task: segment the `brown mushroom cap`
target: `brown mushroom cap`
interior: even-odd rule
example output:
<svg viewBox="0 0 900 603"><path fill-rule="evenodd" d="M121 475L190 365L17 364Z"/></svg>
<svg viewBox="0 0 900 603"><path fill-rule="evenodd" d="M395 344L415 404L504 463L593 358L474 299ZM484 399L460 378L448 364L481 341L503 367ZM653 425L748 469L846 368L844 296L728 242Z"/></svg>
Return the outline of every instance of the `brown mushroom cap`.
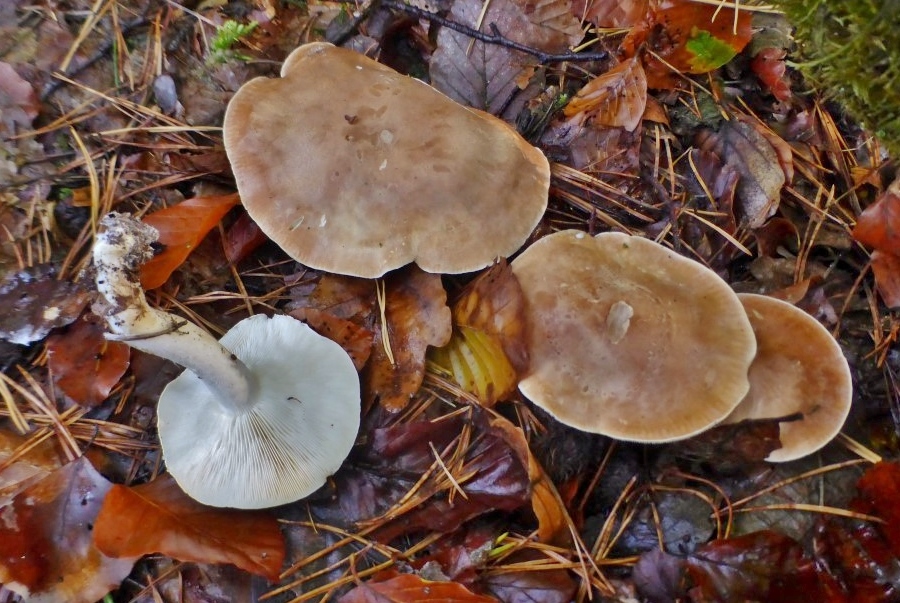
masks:
<svg viewBox="0 0 900 603"><path fill-rule="evenodd" d="M749 391L747 372L756 350L752 328L735 293L713 271L650 240L618 233L603 233L593 237L571 229L545 237L524 251L511 265L525 294L531 367L518 387L524 395L562 422L580 429L630 441L663 442L689 437L723 420Z"/></svg>
<svg viewBox="0 0 900 603"><path fill-rule="evenodd" d="M414 261L428 272L457 273L477 270L517 251L537 224L546 207L550 168L546 158L500 119L461 106L422 82L402 75L358 53L323 43L312 43L297 48L284 62L280 79L256 78L243 86L228 105L224 122L224 141L244 206L263 231L290 255L303 264L336 273L371 278Z"/></svg>
<svg viewBox="0 0 900 603"><path fill-rule="evenodd" d="M746 419L776 418L802 412L802 420L780 423L781 448L770 453L767 460L777 462L793 460L815 452L831 440L840 430L849 412L852 399L852 380L850 370L839 344L819 322L802 310L784 301L757 294L739 294L756 336L759 351L749 370L750 388L748 394L726 421L731 424Z"/></svg>

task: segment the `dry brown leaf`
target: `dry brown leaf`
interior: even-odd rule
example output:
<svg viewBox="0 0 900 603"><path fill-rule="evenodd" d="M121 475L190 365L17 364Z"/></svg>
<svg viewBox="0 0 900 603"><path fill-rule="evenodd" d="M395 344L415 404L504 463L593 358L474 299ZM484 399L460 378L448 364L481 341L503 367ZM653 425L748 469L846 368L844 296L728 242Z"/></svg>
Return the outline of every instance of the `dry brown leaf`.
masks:
<svg viewBox="0 0 900 603"><path fill-rule="evenodd" d="M900 256L878 250L871 254L871 263L877 286L878 291L886 306L890 308L896 308L900 307Z"/></svg>
<svg viewBox="0 0 900 603"><path fill-rule="evenodd" d="M339 599L339 603L495 603L496 599L492 597L474 594L462 585L454 582L447 582L427 581L414 574L403 574L380 582L371 582L362 583Z"/></svg>
<svg viewBox="0 0 900 603"><path fill-rule="evenodd" d="M8 504L16 494L33 483L42 479L62 465L62 459L52 440L46 440L37 446L32 446L27 437L13 433L5 429L0 429L0 508ZM22 455L21 451L27 447L28 451Z"/></svg>
<svg viewBox="0 0 900 603"><path fill-rule="evenodd" d="M583 20L589 21L598 27L607 28L631 28L647 15L649 0L579 0L573 7L575 14L581 16Z"/></svg>
<svg viewBox="0 0 900 603"><path fill-rule="evenodd" d="M375 339L376 343L363 376L364 386L364 398L370 402L378 398L383 407L393 412L403 409L422 384L425 370L425 354L428 346L443 346L449 341L451 334L451 314L446 302L446 294L439 275L426 273L414 265L393 274L384 279L386 324L379 324L376 329Z"/></svg>
<svg viewBox="0 0 900 603"><path fill-rule="evenodd" d="M338 317L326 312L312 308L299 308L288 313L290 315L307 323L313 330L339 344L345 350L352 360L355 368L359 371L365 366L372 352L374 339L373 331L360 326L352 321Z"/></svg>
<svg viewBox="0 0 900 603"><path fill-rule="evenodd" d="M276 519L266 511L249 511L208 507L189 498L167 474L147 484L133 487L113 486L106 498L94 525L94 541L99 549L109 556L132 558L158 552L180 560L204 563L231 563L246 571L266 577L273 581L277 580L285 555L285 544Z"/></svg>
<svg viewBox="0 0 900 603"><path fill-rule="evenodd" d="M647 103L647 81L642 64L637 56L620 63L605 73L593 79L580 89L564 109L564 115L579 125L589 122L603 126L622 127L632 133L641 122Z"/></svg>
<svg viewBox="0 0 900 603"><path fill-rule="evenodd" d="M0 282L0 306L4 311L0 313L0 338L21 345L27 345L44 338L52 329L69 324L79 316L89 300L89 294L85 289L77 284L56 278L55 267L50 265L38 265L18 272L8 274L4 280Z"/></svg>
<svg viewBox="0 0 900 603"><path fill-rule="evenodd" d="M750 124L736 119L724 122L718 132L708 129L701 131L697 138L697 144L703 150L716 153L724 163L736 169L741 175L737 188L742 224L750 228L759 228L777 210L780 198L780 192L786 181L785 175L778 154L766 137Z"/></svg>
<svg viewBox="0 0 900 603"><path fill-rule="evenodd" d="M900 177L892 182L886 190L870 205L861 213L852 232L853 238L863 244L873 248L900 257Z"/></svg>
<svg viewBox="0 0 900 603"><path fill-rule="evenodd" d="M114 559L101 553L92 542L92 530L101 504L111 486L84 457L57 470L20 492L11 502L0 509L0 584L28 599L32 597L44 603L93 603L117 586L130 572L137 557Z"/></svg>

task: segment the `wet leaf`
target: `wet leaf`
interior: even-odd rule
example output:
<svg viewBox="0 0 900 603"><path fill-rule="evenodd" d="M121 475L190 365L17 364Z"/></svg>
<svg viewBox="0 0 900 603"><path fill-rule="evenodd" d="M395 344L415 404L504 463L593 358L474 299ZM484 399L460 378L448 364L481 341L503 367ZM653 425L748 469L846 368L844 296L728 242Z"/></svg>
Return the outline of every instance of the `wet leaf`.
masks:
<svg viewBox="0 0 900 603"><path fill-rule="evenodd" d="M641 46L646 44L647 51L643 57L650 88L673 88L678 82L677 74L673 73L673 68L679 72L695 74L705 73L722 66L742 50L752 37L751 12L746 10L737 11L733 8L723 5L702 4L688 0L662 0L651 5L648 17L633 28L622 43L626 57L635 56Z"/></svg>
<svg viewBox="0 0 900 603"><path fill-rule="evenodd" d="M576 2L573 8L574 14L583 16L583 19L603 28L629 28L635 25L644 18L648 10L649 0L592 0L585 2Z"/></svg>
<svg viewBox="0 0 900 603"><path fill-rule="evenodd" d="M104 329L97 321L86 318L77 320L64 331L50 336L47 341L48 366L58 386L78 404L90 407L98 405L105 400L130 365L130 349L127 344L105 340Z"/></svg>
<svg viewBox="0 0 900 603"><path fill-rule="evenodd" d="M212 228L216 226L230 209L241 201L236 193L228 195L197 197L183 201L177 205L165 208L144 217L143 221L159 231L158 243L163 246L163 251L157 254L141 267L141 284L146 291L162 286Z"/></svg>
<svg viewBox="0 0 900 603"><path fill-rule="evenodd" d="M75 320L81 313L89 301L89 294L84 288L66 280L57 280L54 266L45 264L26 269L9 275L0 283L0 308L5 309L0 314L0 338L21 345L27 345L44 338L53 328L64 326Z"/></svg>
<svg viewBox="0 0 900 603"><path fill-rule="evenodd" d="M880 462L869 468L859 480L857 484L858 495L853 504L855 509L862 512L875 515L883 519L885 523L879 526L890 544L893 554L900 557L900 464L893 462Z"/></svg>
<svg viewBox="0 0 900 603"><path fill-rule="evenodd" d="M755 600L773 603L822 600L821 585L814 562L806 556L799 543L774 531L761 531L730 539L712 541L688 556L686 562L686 574L690 584L689 593L694 601L715 601L723 603L736 603Z"/></svg>
<svg viewBox="0 0 900 603"><path fill-rule="evenodd" d="M765 419L761 420L747 420L737 423L716 426L698 435L681 442L673 449L678 456L689 459L695 462L706 463L712 470L721 475L727 475L755 463L762 463L771 452L781 447L779 431L780 419Z"/></svg>
<svg viewBox="0 0 900 603"><path fill-rule="evenodd" d="M863 244L883 252L896 256L900 256L900 179L896 179L876 200L861 213L852 232L853 238Z"/></svg>
<svg viewBox="0 0 900 603"><path fill-rule="evenodd" d="M896 308L900 307L900 256L878 250L874 250L871 255L871 263L878 291L886 306L890 308Z"/></svg>
<svg viewBox="0 0 900 603"><path fill-rule="evenodd" d="M255 222L244 212L237 219L227 230L223 242L225 253L225 258L229 263L234 264L239 262L268 240L266 236Z"/></svg>
<svg viewBox="0 0 900 603"><path fill-rule="evenodd" d="M567 603L576 600L577 583L566 569L544 569L540 571L526 569L515 570L507 569L487 570L480 579L480 586L502 603ZM525 550L513 554L503 560L504 565L526 564L541 558L540 554L530 550Z"/></svg>
<svg viewBox="0 0 900 603"><path fill-rule="evenodd" d="M12 432L6 428L0 428L0 477L0 508L8 504L14 496L33 483L42 479L62 465L62 459L52 440L46 440L36 446L27 437Z"/></svg>
<svg viewBox="0 0 900 603"><path fill-rule="evenodd" d="M633 568L632 577L639 594L651 603L668 603L675 601L684 596L681 585L685 567L685 559L681 556L676 556L654 548L642 554Z"/></svg>
<svg viewBox="0 0 900 603"><path fill-rule="evenodd" d="M383 407L393 412L403 409L422 384L425 370L425 354L428 346L444 346L451 336L451 313L446 304L446 294L439 275L427 273L413 266L390 275L384 280L385 296L384 300L386 325L380 324L376 327L376 342L364 374L364 392L370 402L377 397Z"/></svg>
<svg viewBox="0 0 900 603"><path fill-rule="evenodd" d="M697 144L701 150L714 152L727 165L737 170L741 175L737 189L742 224L750 228L759 228L777 210L781 192L786 180L778 155L768 140L752 125L736 119L732 119L723 123L719 130L703 129L697 137Z"/></svg>
<svg viewBox="0 0 900 603"><path fill-rule="evenodd" d="M476 595L460 584L453 582L438 582L424 580L415 574L405 574L380 582L369 582L360 584L351 591L337 600L341 603L412 603L419 602L426 603L430 602L439 603L492 603L496 600L488 596Z"/></svg>
<svg viewBox="0 0 900 603"><path fill-rule="evenodd" d="M430 66L431 81L433 86L460 103L495 114L501 111L519 87L517 80L529 78L533 58L498 44L486 44L447 28L442 28L438 34L437 45ZM560 52L578 43L583 35L578 21L571 13L571 0L539 0L533 3L522 0L497 0L490 3L482 21L481 30L490 33L489 24L495 26L500 33L512 40L546 52ZM449 18L470 27L476 27L483 5L480 0L457 0L453 4Z"/></svg>
<svg viewBox="0 0 900 603"><path fill-rule="evenodd" d="M786 74L787 70L785 61L786 51L781 48L768 47L760 50L754 57L750 65L751 70L755 73L768 91L778 100L784 102L789 101L792 97L790 81Z"/></svg>
<svg viewBox="0 0 900 603"><path fill-rule="evenodd" d="M610 127L622 127L632 133L641 122L647 103L647 82L643 67L637 56L623 61L605 73L593 79L580 89L564 109L564 114L575 123L582 124L587 122Z"/></svg>
<svg viewBox="0 0 900 603"><path fill-rule="evenodd" d="M29 595L44 603L94 603L119 584L130 572L137 557L114 559L103 555L93 544L92 531L101 504L111 485L90 464L84 457L55 471L18 494L12 502L0 508L0 583L28 599Z"/></svg>
<svg viewBox="0 0 900 603"><path fill-rule="evenodd" d="M180 560L204 563L230 563L246 571L263 576L273 581L277 580L285 555L284 540L275 517L267 512L216 508L203 505L188 497L168 475L147 484L131 487L117 485L112 487L97 518L94 533L94 541L100 550L112 557L136 557L158 552Z"/></svg>
<svg viewBox="0 0 900 603"><path fill-rule="evenodd" d="M900 572L900 561L890 548L877 526L864 524L849 525L845 522L833 519L818 522L815 528L813 547L817 561L824 566L820 574L824 587L830 595L828 601L863 603L886 603L897 600L900 595L900 581L896 577Z"/></svg>

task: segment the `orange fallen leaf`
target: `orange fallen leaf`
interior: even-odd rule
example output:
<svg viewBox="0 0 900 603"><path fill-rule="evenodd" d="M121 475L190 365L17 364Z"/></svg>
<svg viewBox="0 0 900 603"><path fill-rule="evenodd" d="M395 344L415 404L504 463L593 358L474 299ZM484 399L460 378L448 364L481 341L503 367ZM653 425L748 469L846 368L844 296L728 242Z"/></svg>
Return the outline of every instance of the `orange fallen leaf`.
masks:
<svg viewBox="0 0 900 603"><path fill-rule="evenodd" d="M240 200L237 194L228 195L197 197L186 200L179 204L158 211L144 217L143 221L159 231L158 243L165 247L162 251L141 267L141 284L146 291L162 286L207 234L225 215L231 208L238 204Z"/></svg>
<svg viewBox="0 0 900 603"><path fill-rule="evenodd" d="M886 190L869 206L861 213L852 232L853 238L863 244L873 248L900 257L900 177L892 182Z"/></svg>
<svg viewBox="0 0 900 603"><path fill-rule="evenodd" d="M307 323L313 330L339 344L350 356L357 371L362 370L369 358L373 349L374 333L370 330L360 326L350 320L338 317L330 313L313 308L299 308L289 312L290 315Z"/></svg>
<svg viewBox="0 0 900 603"><path fill-rule="evenodd" d="M0 583L27 599L46 603L94 603L118 585L130 572L137 557L109 558L93 545L91 530L103 500L111 486L84 457L54 471L23 490L9 503L0 509Z"/></svg>
<svg viewBox="0 0 900 603"><path fill-rule="evenodd" d="M106 340L103 335L104 330L98 323L92 320L81 319L76 321L63 332L52 335L47 340L48 365L59 387L78 404L90 407L95 406L105 400L114 386L118 383L130 364L130 348L127 344Z"/></svg>
<svg viewBox="0 0 900 603"><path fill-rule="evenodd" d="M414 574L404 574L379 582L371 582L362 583L339 599L339 603L486 603L496 603L497 599L487 596L474 594L460 583L428 581Z"/></svg>
<svg viewBox="0 0 900 603"><path fill-rule="evenodd" d="M631 133L640 125L647 103L647 80L640 59L636 56L620 63L605 73L593 79L577 92L564 109L564 115L579 124L587 122L610 127L622 127Z"/></svg>
<svg viewBox="0 0 900 603"><path fill-rule="evenodd" d="M230 563L246 571L263 576L272 581L277 580L285 555L285 544L277 520L267 512L215 508L200 504L183 493L172 478L166 475L146 484L132 487L113 486L106 498L94 526L94 541L98 549L113 557L136 557L158 552L180 560L204 563Z"/></svg>
<svg viewBox="0 0 900 603"><path fill-rule="evenodd" d="M871 254L871 263L878 291L886 305L890 308L896 308L900 307L900 256L878 250Z"/></svg>
<svg viewBox="0 0 900 603"><path fill-rule="evenodd" d="M384 280L384 315L387 323L377 325L375 337L376 341L368 364L364 373L364 390L369 401L378 398L382 406L393 413L403 409L422 384L425 371L425 356L428 346L443 346L449 341L451 334L451 313L446 304L446 294L439 275L426 273L414 265L399 272L393 273Z"/></svg>

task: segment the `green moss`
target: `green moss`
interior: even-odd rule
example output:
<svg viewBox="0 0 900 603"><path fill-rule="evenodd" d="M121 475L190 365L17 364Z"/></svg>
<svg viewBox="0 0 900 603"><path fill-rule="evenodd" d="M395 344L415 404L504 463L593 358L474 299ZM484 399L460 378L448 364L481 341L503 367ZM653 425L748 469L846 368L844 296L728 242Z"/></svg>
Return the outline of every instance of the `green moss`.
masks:
<svg viewBox="0 0 900 603"><path fill-rule="evenodd" d="M795 37L800 45L801 59L796 65L822 94L841 103L870 130L877 134L893 157L900 157L900 40L900 0L779 0L779 4L796 28Z"/></svg>
<svg viewBox="0 0 900 603"><path fill-rule="evenodd" d="M251 58L234 50L233 46L243 38L251 34L258 25L258 23L254 21L244 24L231 20L226 20L218 29L216 35L212 40L210 46L210 53L207 60L212 65L224 63L231 60L237 60L246 61Z"/></svg>

